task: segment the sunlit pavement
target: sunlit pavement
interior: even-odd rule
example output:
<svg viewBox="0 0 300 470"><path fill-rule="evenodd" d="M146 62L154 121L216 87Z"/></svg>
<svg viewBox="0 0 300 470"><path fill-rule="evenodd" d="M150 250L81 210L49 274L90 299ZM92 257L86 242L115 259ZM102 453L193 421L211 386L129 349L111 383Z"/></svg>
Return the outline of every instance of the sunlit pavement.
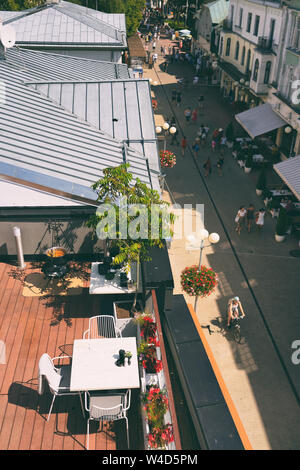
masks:
<svg viewBox="0 0 300 470"><path fill-rule="evenodd" d="M159 83L151 86L158 103L155 118L156 125L162 125L165 119L175 115L180 133L179 142L185 133L190 146L183 158L179 147L170 145L170 137L167 137L167 148L177 154L177 165L172 169L162 169L166 175L167 190L163 193L166 199L181 204L205 204L205 225L208 231L220 233L220 241L217 245L204 249L202 263L211 267L218 273L220 281L217 291L207 298L198 300L197 315L202 325L211 325L212 335L206 328L204 331L252 445L254 449L300 449L300 411L296 396L300 394L300 366L293 365L291 359L291 344L300 335L299 294L299 259L290 256L288 251L297 248L295 238L279 244L274 241L275 221L268 215L262 234L254 229L249 235L245 230L239 237L234 230L234 218L239 207L252 202L258 210L264 203L256 196L255 187L258 172L254 171L249 175L244 174L234 161L228 149L226 153L223 175L219 177L215 165L219 155L211 151L209 144L201 150L197 159L193 158L191 148L198 126L203 123L213 129L221 127L225 129L233 115L233 110L219 98L218 87L190 86L184 90L182 103L178 107L171 104L171 90L177 86L177 77L188 77L192 83L193 69L188 63L170 64L166 74L160 66L164 58L160 55L154 69L145 69L143 76ZM241 324L243 337L242 344L236 344L228 334L218 327L218 318L225 318L227 301L233 295L240 295L247 317ZM180 273L184 267L199 263L199 251L186 251L186 240L173 240L169 252L175 284L175 293L182 293L180 285ZM183 114L186 106L196 107L198 95L205 95L203 115L198 117L198 124L186 123ZM202 165L209 154L213 164L213 173L205 180ZM156 53L160 52L161 45L169 46L170 40L161 39L157 44ZM194 299L186 296L187 301L194 306ZM163 139L159 144L163 148Z"/></svg>

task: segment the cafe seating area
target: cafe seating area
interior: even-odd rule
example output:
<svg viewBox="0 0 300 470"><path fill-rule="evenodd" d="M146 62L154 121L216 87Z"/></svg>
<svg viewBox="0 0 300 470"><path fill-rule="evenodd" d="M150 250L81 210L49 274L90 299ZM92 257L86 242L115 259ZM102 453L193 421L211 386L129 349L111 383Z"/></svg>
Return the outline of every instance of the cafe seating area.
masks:
<svg viewBox="0 0 300 470"><path fill-rule="evenodd" d="M131 333L129 337L117 328L113 308L114 295L89 295L89 270L81 295L65 296L26 297L22 295L24 278L37 269L35 263L27 263L25 272L21 273L14 265L0 263L0 295L2 307L0 311L0 332L4 349L0 357L5 359L0 368L1 421L0 444L2 450L83 450L87 448L98 450L116 450L132 448L144 449L141 415L140 376L137 352L137 337ZM130 295L124 294L119 297L125 300L132 299ZM82 269L87 269L84 263Z"/></svg>

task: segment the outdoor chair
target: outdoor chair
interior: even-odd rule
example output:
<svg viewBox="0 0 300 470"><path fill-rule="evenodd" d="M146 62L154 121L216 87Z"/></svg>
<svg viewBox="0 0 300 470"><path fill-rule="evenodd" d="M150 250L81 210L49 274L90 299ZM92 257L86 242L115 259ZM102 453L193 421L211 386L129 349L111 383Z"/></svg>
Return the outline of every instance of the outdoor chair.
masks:
<svg viewBox="0 0 300 470"><path fill-rule="evenodd" d="M122 337L120 330L116 328L115 318L113 316L105 315L100 316L95 316L90 318L89 323L89 329L85 331L83 335L83 339L111 338Z"/></svg>
<svg viewBox="0 0 300 470"><path fill-rule="evenodd" d="M125 419L126 423L127 445L129 450L129 436L127 411L130 407L131 395L131 391L130 389L123 393L119 393L111 394L95 392L96 393L85 392L85 408L89 415L87 423L87 434L86 447L89 451L89 424L91 420L102 422L107 421L111 422L116 420Z"/></svg>
<svg viewBox="0 0 300 470"><path fill-rule="evenodd" d="M57 396L74 395L79 395L83 415L85 418L85 412L82 399L81 392L71 392L70 389L71 365L62 365L57 367L53 364L55 360L60 360L66 358L70 359L70 356L61 356L52 358L45 352L41 357L39 361L39 379L38 392L41 396L44 390L44 380L48 381L49 388L53 396L52 402L50 408L48 415L47 421L49 421L54 402Z"/></svg>

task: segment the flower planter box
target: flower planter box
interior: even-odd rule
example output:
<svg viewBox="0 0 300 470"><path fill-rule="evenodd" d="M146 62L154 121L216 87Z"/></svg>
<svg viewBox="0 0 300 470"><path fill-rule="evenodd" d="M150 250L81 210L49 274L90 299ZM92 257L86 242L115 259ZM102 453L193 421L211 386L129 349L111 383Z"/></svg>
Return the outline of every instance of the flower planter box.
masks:
<svg viewBox="0 0 300 470"><path fill-rule="evenodd" d="M163 369L156 373L148 373L144 367L140 363L141 391L143 395L152 388L150 387L158 388L161 390L166 390L166 383ZM153 450L149 443L148 438L149 434L151 431L148 421L146 413L143 404L141 414L143 423L143 427L144 441L145 450ZM164 420L163 421L165 426L172 424L171 415L168 409L164 416ZM168 443L165 448L155 448L155 450L176 450L175 444L172 440L172 442ZM139 324L137 324L137 341L139 346L144 339L141 334L141 329ZM159 346L156 346L156 354L157 360L161 360L161 351ZM158 340L157 333L156 334L157 341Z"/></svg>

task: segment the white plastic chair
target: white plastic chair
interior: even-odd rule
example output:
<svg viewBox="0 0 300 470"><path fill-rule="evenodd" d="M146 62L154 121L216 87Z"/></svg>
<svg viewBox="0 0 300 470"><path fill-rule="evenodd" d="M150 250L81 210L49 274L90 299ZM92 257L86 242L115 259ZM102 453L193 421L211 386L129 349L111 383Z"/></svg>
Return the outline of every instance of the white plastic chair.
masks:
<svg viewBox="0 0 300 470"><path fill-rule="evenodd" d="M47 380L50 390L53 395L53 398L48 415L47 421L49 421L54 402L57 396L68 395L79 395L83 415L85 418L85 412L82 399L81 392L71 392L70 389L71 365L64 365L57 367L53 364L55 360L60 360L64 358L71 358L68 356L61 356L52 358L45 352L41 357L39 361L39 380L38 393L42 396L44 389L43 384L45 379Z"/></svg>
<svg viewBox="0 0 300 470"><path fill-rule="evenodd" d="M123 393L110 394L102 393L95 393L85 392L85 408L89 415L87 423L87 434L86 447L89 451L89 424L91 420L100 422L109 421L109 422L119 420L124 418L126 422L127 444L129 450L129 435L127 411L130 407L131 397L131 391L130 389Z"/></svg>
<svg viewBox="0 0 300 470"><path fill-rule="evenodd" d="M83 335L83 339L111 338L122 337L120 330L116 328L116 324L115 320L113 316L105 315L95 316L89 319L89 329L85 331Z"/></svg>

